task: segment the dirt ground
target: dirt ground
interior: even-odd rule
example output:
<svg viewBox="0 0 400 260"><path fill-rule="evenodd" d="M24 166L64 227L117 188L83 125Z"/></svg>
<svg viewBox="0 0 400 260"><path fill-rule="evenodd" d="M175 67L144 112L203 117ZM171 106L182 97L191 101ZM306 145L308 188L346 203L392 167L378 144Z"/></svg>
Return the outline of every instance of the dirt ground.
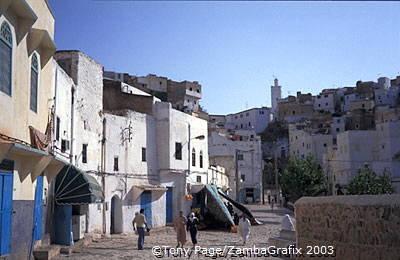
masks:
<svg viewBox="0 0 400 260"><path fill-rule="evenodd" d="M192 245L188 234L188 242L183 249L176 250L176 235L172 227L167 227L151 231L151 235L145 237L145 245L144 250L137 250L137 235L133 234L125 234L113 235L108 238L103 238L92 243L88 247L74 249L72 254L68 255L61 255L56 259L60 260L73 259L97 260L108 259L140 259L173 258L213 259L222 258L240 258L249 259L260 258L255 255L250 257L249 251L243 252L244 248L253 248L252 252L258 254L255 248L266 248L268 245L268 239L278 233L280 229L281 219L284 214L290 213L287 209L276 208L272 211L268 205L250 205L251 212L264 224L256 226L252 226L249 241L243 247L241 239L237 233L232 233L224 231L209 230L205 231L199 231L198 236L199 243L197 249L191 249ZM270 258L279 259L278 257L264 257L261 258Z"/></svg>

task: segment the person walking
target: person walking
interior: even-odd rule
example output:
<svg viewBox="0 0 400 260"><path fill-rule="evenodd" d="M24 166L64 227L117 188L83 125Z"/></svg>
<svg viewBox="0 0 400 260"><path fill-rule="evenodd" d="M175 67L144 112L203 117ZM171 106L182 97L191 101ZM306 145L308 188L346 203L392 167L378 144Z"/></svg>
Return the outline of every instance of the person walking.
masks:
<svg viewBox="0 0 400 260"><path fill-rule="evenodd" d="M177 243L178 241L177 247L183 247L186 242L186 232L187 218L184 216L182 211L180 211L179 214L174 223L174 227L177 234Z"/></svg>
<svg viewBox="0 0 400 260"><path fill-rule="evenodd" d="M187 223L187 230L190 234L191 236L191 240L193 244L193 248L195 248L197 243L197 238L198 226L200 222L199 221L197 217L196 217L194 212L192 212L189 216Z"/></svg>
<svg viewBox="0 0 400 260"><path fill-rule="evenodd" d="M239 226L238 231L243 241L243 245L245 245L249 237L250 233L250 228L251 224L249 220L248 219L245 214L243 214L240 219L239 222Z"/></svg>
<svg viewBox="0 0 400 260"><path fill-rule="evenodd" d="M132 222L133 226L134 231L135 229L135 225L138 233L138 250L143 250L144 243L145 229L147 226L147 224L144 213L144 209L141 209L139 214L137 212Z"/></svg>
<svg viewBox="0 0 400 260"><path fill-rule="evenodd" d="M274 200L275 199L271 200L271 205L270 203L271 207L272 212L273 211L275 202Z"/></svg>

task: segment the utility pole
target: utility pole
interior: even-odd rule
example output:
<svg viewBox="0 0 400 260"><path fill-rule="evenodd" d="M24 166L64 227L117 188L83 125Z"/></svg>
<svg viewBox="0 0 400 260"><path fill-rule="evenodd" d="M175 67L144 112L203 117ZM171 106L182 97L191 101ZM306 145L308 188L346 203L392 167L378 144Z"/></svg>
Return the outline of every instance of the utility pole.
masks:
<svg viewBox="0 0 400 260"><path fill-rule="evenodd" d="M238 162L238 149L236 149L235 152L235 167L236 183L236 199L239 203L240 201L240 181L239 177Z"/></svg>
<svg viewBox="0 0 400 260"><path fill-rule="evenodd" d="M278 180L278 176L277 161L277 157L276 152L277 148L276 141L273 143L275 144L274 147L274 164L275 180L275 185L277 196L276 194L278 200L279 185Z"/></svg>

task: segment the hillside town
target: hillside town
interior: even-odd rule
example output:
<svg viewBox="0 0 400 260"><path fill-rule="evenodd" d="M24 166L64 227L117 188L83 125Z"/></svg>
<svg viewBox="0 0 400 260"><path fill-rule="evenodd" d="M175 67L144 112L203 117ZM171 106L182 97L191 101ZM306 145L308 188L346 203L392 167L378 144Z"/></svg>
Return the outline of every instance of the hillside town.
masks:
<svg viewBox="0 0 400 260"><path fill-rule="evenodd" d="M0 32L0 107L4 112L0 118L0 193L1 197L0 254L8 259L64 259L62 255L71 259L118 259L117 255L100 258L90 251L85 252L88 243L106 243L110 248L127 240L132 244L124 257L152 257L150 249L141 256L134 246L137 238L131 222L141 209L154 236L146 239L157 243L157 232L160 240L175 246L175 234L168 233L180 213L186 216L197 214L204 228L225 229L221 237L236 231L237 215L246 215L254 228L267 229L249 241L260 246L276 243L280 245L328 245L333 240L342 259L399 259L400 236L393 233L391 242L381 238L371 243L387 249L386 258L380 250L367 257L352 257L345 246L346 242L328 230L335 225L345 229L347 225L330 220L312 219L325 210L332 210L325 217L341 219L340 212L356 216L347 205L344 210L334 204L345 201L364 212L369 211L369 203L378 209L374 220L355 219L353 223L361 223L360 237L371 232L363 226L382 218L387 222L382 229L398 228L400 194L400 78L379 77L370 81L358 81L352 86L325 89L322 83L319 94L297 92L295 96L282 96L283 89L277 77L264 85L270 94L264 101L272 106L255 107L226 114L210 114L201 103L203 96L202 83L192 79L177 81L166 75L149 74L145 76L109 70L106 65L80 50L58 50L55 44L54 33L55 18L46 0L1 1ZM294 200L280 182L291 160L296 158L303 160L311 157L321 168L327 187L322 199L315 198ZM395 196L368 200L346 199L349 184L364 166L380 176L388 176ZM281 220L287 214L290 236L282 237ZM353 249L361 252L370 245L368 241ZM330 240L311 231L314 222L316 233L334 235ZM215 234L203 233L211 242ZM81 243L81 249L72 249Z"/></svg>

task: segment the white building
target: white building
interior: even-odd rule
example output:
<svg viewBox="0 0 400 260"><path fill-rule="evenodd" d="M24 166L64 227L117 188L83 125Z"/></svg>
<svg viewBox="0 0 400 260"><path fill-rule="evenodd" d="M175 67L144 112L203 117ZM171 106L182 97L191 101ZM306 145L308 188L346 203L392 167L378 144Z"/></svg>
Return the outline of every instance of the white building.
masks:
<svg viewBox="0 0 400 260"><path fill-rule="evenodd" d="M334 186L337 184L344 186L356 175L358 170L366 164L378 174L386 173L390 176L397 193L400 192L400 162L397 157L400 153L400 121L390 122L378 123L375 130L356 130L343 132L337 135L337 146L330 149L324 157L324 161L326 165L326 170L329 178L332 182Z"/></svg>
<svg viewBox="0 0 400 260"><path fill-rule="evenodd" d="M333 143L333 136L330 134L326 134L318 133L296 127L296 125L291 124L289 127L289 150L290 156L298 157L304 159L310 155L319 162L322 163L323 159L323 155L327 152L329 147L332 147Z"/></svg>
<svg viewBox="0 0 400 260"><path fill-rule="evenodd" d="M260 137L256 136L254 131L248 130L236 130L234 136L227 136L214 132L212 132L209 138L209 146L210 160L214 163L221 165L225 168L229 177L229 185L231 189L231 194L236 198L236 170L239 177L238 181L240 182L240 190L239 194L241 202L245 202L260 201L260 195L262 188L262 174L263 166L261 144Z"/></svg>
<svg viewBox="0 0 400 260"><path fill-rule="evenodd" d="M272 115L271 108L265 107L259 108L254 108L239 112L234 114L230 114L226 115L226 121L225 126L226 130L254 130L258 134L262 133L268 125L273 119Z"/></svg>
<svg viewBox="0 0 400 260"><path fill-rule="evenodd" d="M155 103L154 110L154 114L156 118L156 130L157 152L160 180L162 186L168 188L169 196L168 194L169 201L166 202L170 211L166 212L167 218L167 222L172 222L173 217L181 210L187 215L190 211L191 201L186 199L185 195L198 191L198 188L207 183L207 172L209 167L208 148L207 121L187 114L177 110L173 109L170 103L163 102Z"/></svg>
<svg viewBox="0 0 400 260"><path fill-rule="evenodd" d="M323 90L320 94L315 97L314 98L314 110L324 111L328 111L332 113L336 112L335 111L335 102L336 104L335 95L335 91Z"/></svg>

